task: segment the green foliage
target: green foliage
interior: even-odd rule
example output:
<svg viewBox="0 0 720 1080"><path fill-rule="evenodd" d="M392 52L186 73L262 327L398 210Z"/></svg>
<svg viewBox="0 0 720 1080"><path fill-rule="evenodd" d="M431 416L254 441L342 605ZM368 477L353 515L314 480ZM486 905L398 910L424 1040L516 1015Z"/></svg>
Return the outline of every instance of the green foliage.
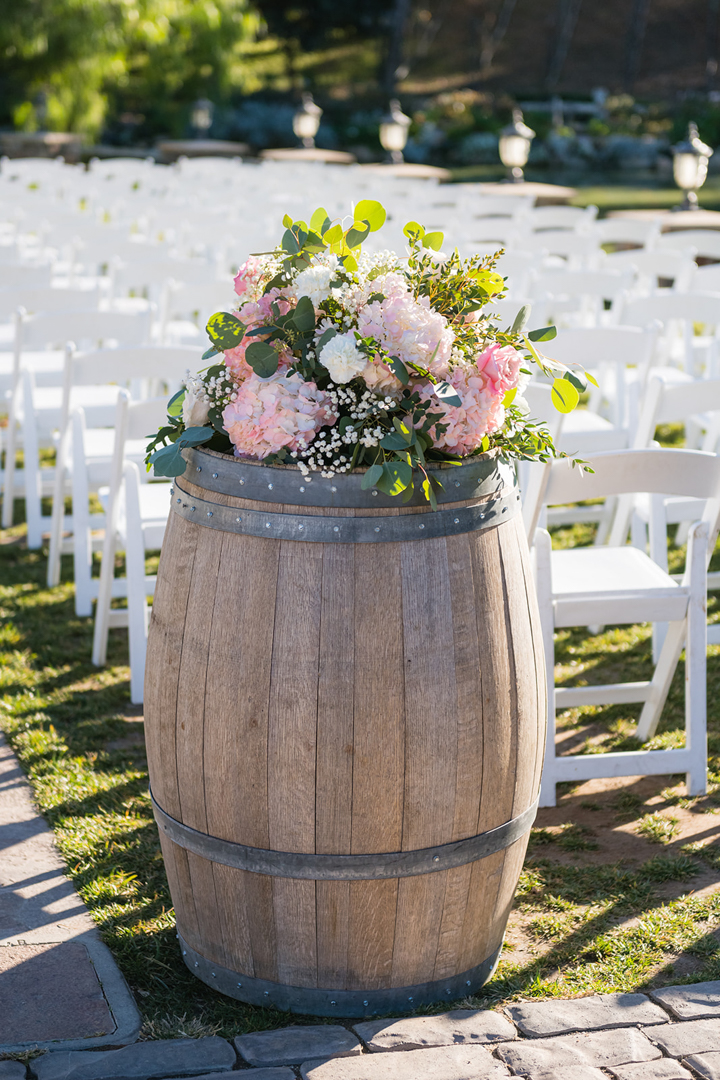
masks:
<svg viewBox="0 0 720 1080"><path fill-rule="evenodd" d="M238 47L254 35L259 22L247 0L108 0L4 0L0 22L0 55L3 61L0 79L0 123L32 131L40 127L81 132L94 139L99 135L107 112L140 114L140 135L143 123L154 129L183 132L190 104L201 94L217 101L227 96L234 81Z"/></svg>

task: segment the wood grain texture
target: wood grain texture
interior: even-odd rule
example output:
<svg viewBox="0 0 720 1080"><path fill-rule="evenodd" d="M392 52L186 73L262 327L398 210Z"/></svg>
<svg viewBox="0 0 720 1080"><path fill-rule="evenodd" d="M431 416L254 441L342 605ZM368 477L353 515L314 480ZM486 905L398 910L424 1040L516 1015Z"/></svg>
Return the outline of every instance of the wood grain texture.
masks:
<svg viewBox="0 0 720 1080"><path fill-rule="evenodd" d="M427 541L364 545L312 544L226 534L172 517L162 555L150 635L145 717L153 788L163 808L189 825L228 840L285 851L355 854L411 850L469 837L502 824L531 805L537 793L545 718L541 637L525 542L518 518L482 532ZM479 965L499 946L525 851L525 838L508 850L451 870L409 878L347 882L271 878L210 863L163 841L170 885L183 935L204 956L243 974L297 986L370 991L450 977ZM304 507L301 512L340 516L426 514L424 508L345 510ZM213 500L240 507L293 514L301 508L213 495Z"/></svg>

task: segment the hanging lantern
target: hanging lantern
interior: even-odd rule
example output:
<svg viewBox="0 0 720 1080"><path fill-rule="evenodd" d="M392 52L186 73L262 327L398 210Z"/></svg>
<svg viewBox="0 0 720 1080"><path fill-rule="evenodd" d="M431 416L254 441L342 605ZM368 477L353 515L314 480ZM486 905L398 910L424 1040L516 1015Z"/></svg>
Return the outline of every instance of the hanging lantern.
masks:
<svg viewBox="0 0 720 1080"><path fill-rule="evenodd" d="M510 172L509 178L516 183L524 180L523 169L527 162L535 132L526 125L523 120L523 115L520 109L514 108L512 123L501 130L499 140L499 155L503 164Z"/></svg>
<svg viewBox="0 0 720 1080"><path fill-rule="evenodd" d="M212 125L213 120L214 106L212 102L206 98L200 98L193 104L191 115L191 124L197 138L201 138L206 135Z"/></svg>

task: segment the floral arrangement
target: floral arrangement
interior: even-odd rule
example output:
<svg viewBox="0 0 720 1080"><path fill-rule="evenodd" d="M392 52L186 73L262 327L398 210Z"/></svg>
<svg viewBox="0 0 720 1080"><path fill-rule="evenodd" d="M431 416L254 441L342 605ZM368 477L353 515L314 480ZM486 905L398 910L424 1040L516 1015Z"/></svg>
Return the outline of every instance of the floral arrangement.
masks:
<svg viewBox="0 0 720 1080"><path fill-rule="evenodd" d="M357 203L350 221L333 222L323 208L316 210L308 224L285 216L283 241L274 251L250 256L234 278L238 310L214 314L207 327L211 345L202 358L213 362L201 374L187 376L182 390L168 404L168 422L149 443L147 462L159 476L178 476L186 469L182 448L203 445L241 458L296 465L309 480L314 472L326 477L365 466L364 486L409 499L417 482L434 508L441 479L427 467L430 462L461 463L462 459L494 449L503 456L544 461L557 454L546 427L531 418L521 392L530 380L532 363L554 379L552 394L556 407L565 413L575 407L589 377L542 356L537 345L556 336L554 326L525 332L528 310L523 307L511 327L501 330L491 304L505 293L505 281L495 270L497 257L442 255L443 235L410 221L404 228L409 254L363 252L362 242L385 223L385 210L378 202L366 200Z"/></svg>

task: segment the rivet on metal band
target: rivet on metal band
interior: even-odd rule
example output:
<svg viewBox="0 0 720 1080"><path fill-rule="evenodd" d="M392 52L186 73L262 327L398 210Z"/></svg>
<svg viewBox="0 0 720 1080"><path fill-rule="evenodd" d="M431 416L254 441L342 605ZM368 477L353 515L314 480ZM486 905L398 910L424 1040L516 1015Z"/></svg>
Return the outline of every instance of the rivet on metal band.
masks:
<svg viewBox="0 0 720 1080"><path fill-rule="evenodd" d="M252 847L212 836L195 830L171 817L156 802L151 794L154 815L159 828L177 845L210 861L264 875L311 880L372 880L422 875L465 865L507 848L528 832L536 816L538 799L520 815L493 829L465 839L428 848L397 852L348 855L284 852Z"/></svg>
<svg viewBox="0 0 720 1080"><path fill-rule="evenodd" d="M306 477L294 465L267 465L212 452L199 448L184 448L182 453L189 466L187 474L195 485L212 494L237 495L241 486L243 498L289 505L356 508L384 506L389 508L397 505L397 499L376 490L363 490L364 469L325 478L318 471ZM495 455L481 455L465 459L462 465L433 468L433 473L443 485L436 493L438 503L465 502L498 494L514 482L514 466ZM424 495L418 486L407 506L425 506Z"/></svg>
<svg viewBox="0 0 720 1080"><path fill-rule="evenodd" d="M378 543L429 539L463 534L493 527L511 519L520 509L520 497L516 489L504 489L502 497L452 510L439 510L421 515L411 514L383 517L343 517L274 513L243 508L239 517L237 508L190 496L177 480L176 489L183 498L172 503L172 510L185 519L210 528L245 535L271 537L275 539L330 543Z"/></svg>

